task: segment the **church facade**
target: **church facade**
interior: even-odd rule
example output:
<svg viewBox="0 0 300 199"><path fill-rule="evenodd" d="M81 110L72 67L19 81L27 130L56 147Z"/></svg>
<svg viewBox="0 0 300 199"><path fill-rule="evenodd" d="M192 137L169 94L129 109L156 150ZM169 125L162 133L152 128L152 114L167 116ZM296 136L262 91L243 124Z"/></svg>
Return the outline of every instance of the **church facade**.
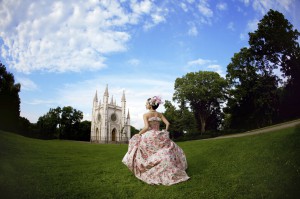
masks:
<svg viewBox="0 0 300 199"><path fill-rule="evenodd" d="M109 104L109 98L108 87L107 85L103 97L103 101L99 100L98 102L97 90L93 102L92 114L91 129L91 136L90 141L93 143L125 143L129 140L131 135L130 124L130 120L129 109L126 117L126 103L125 92L123 91L121 102L121 106L118 106L116 102L112 96Z"/></svg>

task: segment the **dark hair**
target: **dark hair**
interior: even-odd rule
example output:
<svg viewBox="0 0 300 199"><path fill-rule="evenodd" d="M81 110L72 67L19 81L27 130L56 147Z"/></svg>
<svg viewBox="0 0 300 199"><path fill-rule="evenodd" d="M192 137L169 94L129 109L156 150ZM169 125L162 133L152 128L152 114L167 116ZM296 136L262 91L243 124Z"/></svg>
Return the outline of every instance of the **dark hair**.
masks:
<svg viewBox="0 0 300 199"><path fill-rule="evenodd" d="M150 103L150 105L154 111L155 110L159 107L159 104L155 105L151 105ZM149 102L151 99L152 98L148 98L147 102L148 100L148 104Z"/></svg>

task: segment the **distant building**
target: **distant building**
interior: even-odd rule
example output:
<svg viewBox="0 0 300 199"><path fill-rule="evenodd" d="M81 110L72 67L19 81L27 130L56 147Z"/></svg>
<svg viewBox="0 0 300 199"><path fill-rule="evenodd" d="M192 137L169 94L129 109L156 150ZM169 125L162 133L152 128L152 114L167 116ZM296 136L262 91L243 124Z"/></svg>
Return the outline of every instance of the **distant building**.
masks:
<svg viewBox="0 0 300 199"><path fill-rule="evenodd" d="M91 127L91 136L90 141L94 143L116 143L127 142L130 138L131 134L130 127L130 120L129 109L126 116L126 103L125 92L123 91L121 102L121 106L118 106L112 96L109 104L109 98L108 87L107 85L103 97L103 101L101 104L101 100L98 102L97 90L93 102L92 116Z"/></svg>

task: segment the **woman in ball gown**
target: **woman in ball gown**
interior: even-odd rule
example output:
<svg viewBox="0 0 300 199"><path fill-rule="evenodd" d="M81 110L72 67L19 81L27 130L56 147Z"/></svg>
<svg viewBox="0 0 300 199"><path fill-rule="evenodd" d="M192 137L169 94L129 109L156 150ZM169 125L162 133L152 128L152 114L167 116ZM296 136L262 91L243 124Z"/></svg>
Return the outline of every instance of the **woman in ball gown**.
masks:
<svg viewBox="0 0 300 199"><path fill-rule="evenodd" d="M122 161L134 174L139 179L149 184L164 185L172 185L189 179L189 177L185 171L187 168L187 163L185 155L181 148L169 138L169 131L168 133L169 124L168 120L164 116L164 115L156 111L158 107L162 102L161 97L155 96L146 100L146 108L150 111L143 115L144 123L144 128L137 134L132 137L129 141L128 151L125 155ZM161 120L165 125L165 130L160 130L159 128Z"/></svg>

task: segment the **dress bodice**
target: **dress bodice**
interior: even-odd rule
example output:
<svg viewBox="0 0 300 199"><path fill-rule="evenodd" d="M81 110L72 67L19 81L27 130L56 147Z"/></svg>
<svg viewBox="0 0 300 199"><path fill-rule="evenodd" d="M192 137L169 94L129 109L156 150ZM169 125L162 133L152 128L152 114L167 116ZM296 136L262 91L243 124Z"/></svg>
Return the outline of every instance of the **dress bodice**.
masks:
<svg viewBox="0 0 300 199"><path fill-rule="evenodd" d="M161 119L160 117L151 117L148 119L149 125L149 129L152 130L159 130L160 123Z"/></svg>

